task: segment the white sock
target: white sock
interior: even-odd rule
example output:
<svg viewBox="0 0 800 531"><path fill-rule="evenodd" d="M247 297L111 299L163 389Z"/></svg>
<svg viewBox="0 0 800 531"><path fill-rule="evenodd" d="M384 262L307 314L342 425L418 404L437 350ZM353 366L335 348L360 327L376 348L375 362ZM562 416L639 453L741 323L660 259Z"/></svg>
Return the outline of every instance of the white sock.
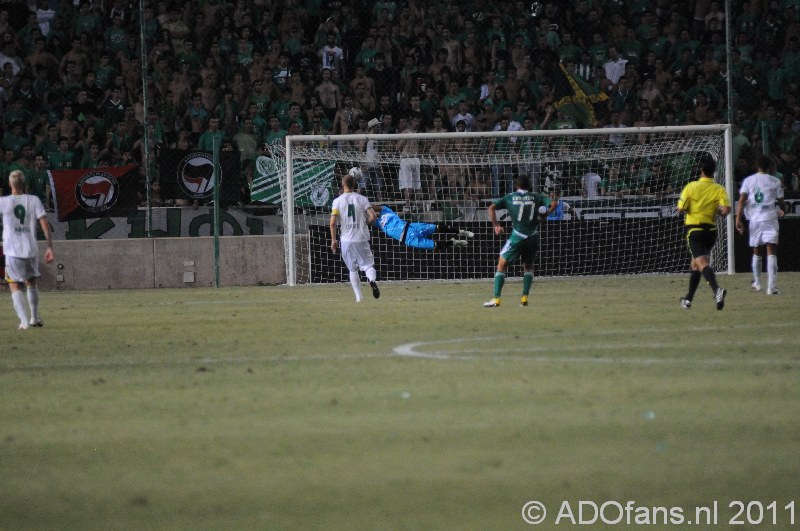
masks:
<svg viewBox="0 0 800 531"><path fill-rule="evenodd" d="M25 301L25 294L21 291L17 291L12 293L12 298L13 306L17 314L21 324L27 326L29 322L26 314Z"/></svg>
<svg viewBox="0 0 800 531"><path fill-rule="evenodd" d="M757 286L761 286L762 259L760 255L752 255L751 267L753 274L753 281Z"/></svg>
<svg viewBox="0 0 800 531"><path fill-rule="evenodd" d="M768 289L768 293L772 294L772 291L776 288L776 284L778 271L778 259L777 255L768 255L767 258Z"/></svg>
<svg viewBox="0 0 800 531"><path fill-rule="evenodd" d="M360 276L358 271L350 271L349 276L352 287L355 294L356 300L357 302L361 301L362 297Z"/></svg>
<svg viewBox="0 0 800 531"><path fill-rule="evenodd" d="M365 272L366 275L369 282L375 282L377 275L376 271L373 267L369 267Z"/></svg>
<svg viewBox="0 0 800 531"><path fill-rule="evenodd" d="M30 308L31 321L39 321L39 313L38 309L39 301L39 295L37 287L27 287L27 297Z"/></svg>

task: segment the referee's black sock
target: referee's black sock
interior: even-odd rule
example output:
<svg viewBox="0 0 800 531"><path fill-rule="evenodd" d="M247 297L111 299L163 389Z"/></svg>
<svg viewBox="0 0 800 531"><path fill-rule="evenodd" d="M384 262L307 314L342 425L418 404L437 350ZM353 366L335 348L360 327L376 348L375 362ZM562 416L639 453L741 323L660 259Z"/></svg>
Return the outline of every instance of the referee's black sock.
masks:
<svg viewBox="0 0 800 531"><path fill-rule="evenodd" d="M692 300L699 285L702 275L699 270L692 270L691 273L689 285L689 290L685 298L690 301Z"/></svg>
<svg viewBox="0 0 800 531"><path fill-rule="evenodd" d="M710 266L706 266L702 271L702 275L709 284L712 290L712 291L716 292L719 287L717 283L715 274L713 270Z"/></svg>

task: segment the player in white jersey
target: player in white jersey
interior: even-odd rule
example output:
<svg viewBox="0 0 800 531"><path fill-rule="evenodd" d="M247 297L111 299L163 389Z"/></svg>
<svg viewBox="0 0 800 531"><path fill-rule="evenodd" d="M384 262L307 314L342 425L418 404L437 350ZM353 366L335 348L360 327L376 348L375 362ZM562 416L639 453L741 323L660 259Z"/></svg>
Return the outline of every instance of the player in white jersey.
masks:
<svg viewBox="0 0 800 531"><path fill-rule="evenodd" d="M362 300L359 270L364 271L372 289L373 295L376 299L381 295L376 282L377 273L374 267L374 258L370 245L370 226L375 220L376 216L368 199L354 191L356 184L356 178L350 174L346 174L342 179L343 193L333 201L330 221L331 249L335 254L339 248L339 242L337 238L337 220L339 220L342 258L349 271L349 277L357 303Z"/></svg>
<svg viewBox="0 0 800 531"><path fill-rule="evenodd" d="M768 278L766 294L773 295L780 293L776 286L778 268L777 253L779 230L778 218L783 216L786 209L782 184L779 179L768 173L772 164L771 158L763 154L758 161L758 172L745 178L740 189L740 196L737 204L736 227L740 234L744 233L743 214L749 221L749 244L753 251L751 264L753 275L752 287L754 291L761 291L761 278L762 262L761 247L765 245L767 253L767 270Z"/></svg>
<svg viewBox="0 0 800 531"><path fill-rule="evenodd" d="M30 326L39 327L43 326L38 309L39 298L36 280L40 275L38 267L38 246L36 240L36 223L40 224L47 241L47 249L45 253L45 261L50 264L54 258L51 233L43 205L37 196L26 194L25 176L19 169L9 173L9 182L11 189L11 195L0 198L0 211L3 223L3 248L6 259L6 279L9 284L14 308L20 320L19 330L27 330ZM30 308L30 319L26 313L25 296L20 287L20 283L26 286L28 304Z"/></svg>

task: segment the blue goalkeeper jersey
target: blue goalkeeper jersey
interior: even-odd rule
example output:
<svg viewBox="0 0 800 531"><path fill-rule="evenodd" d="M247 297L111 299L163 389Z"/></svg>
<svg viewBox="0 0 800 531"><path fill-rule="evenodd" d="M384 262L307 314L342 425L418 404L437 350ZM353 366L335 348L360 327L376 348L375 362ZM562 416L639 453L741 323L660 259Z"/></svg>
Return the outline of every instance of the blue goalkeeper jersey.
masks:
<svg viewBox="0 0 800 531"><path fill-rule="evenodd" d="M435 249L436 244L431 237L433 233L437 230L437 225L432 223L406 221L401 218L387 206L382 206L380 214L376 221L376 225L390 237L410 247L430 250Z"/></svg>
<svg viewBox="0 0 800 531"><path fill-rule="evenodd" d="M401 218L390 208L384 205L381 209L380 215L377 219L376 223L379 227L383 231L392 238L402 242L403 238L403 234L406 228L407 222Z"/></svg>

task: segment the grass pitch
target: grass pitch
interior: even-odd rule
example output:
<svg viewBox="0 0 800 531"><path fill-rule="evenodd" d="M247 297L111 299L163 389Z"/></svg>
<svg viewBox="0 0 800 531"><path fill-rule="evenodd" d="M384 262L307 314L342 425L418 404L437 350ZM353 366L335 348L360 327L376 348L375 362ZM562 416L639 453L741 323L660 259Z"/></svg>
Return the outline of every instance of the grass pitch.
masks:
<svg viewBox="0 0 800 531"><path fill-rule="evenodd" d="M350 285L205 289L41 293L43 328L19 333L7 293L0 307L0 529L527 529L520 512L528 500L542 501L549 511L541 529L552 529L561 503L636 500L636 506L693 508L719 502L718 528L728 528L732 500L778 502L773 529L790 528L786 504L795 500L795 526L800 522L800 350L799 273L780 273L781 297L749 292L749 275L719 276L729 293L724 311L716 311L709 288L702 285L691 311L678 307L689 276L664 276L536 280L529 308L518 307L520 282L507 282L501 308L482 308L491 295L491 283L384 283L381 299L354 304ZM650 525L650 529L675 529L675 525Z"/></svg>

